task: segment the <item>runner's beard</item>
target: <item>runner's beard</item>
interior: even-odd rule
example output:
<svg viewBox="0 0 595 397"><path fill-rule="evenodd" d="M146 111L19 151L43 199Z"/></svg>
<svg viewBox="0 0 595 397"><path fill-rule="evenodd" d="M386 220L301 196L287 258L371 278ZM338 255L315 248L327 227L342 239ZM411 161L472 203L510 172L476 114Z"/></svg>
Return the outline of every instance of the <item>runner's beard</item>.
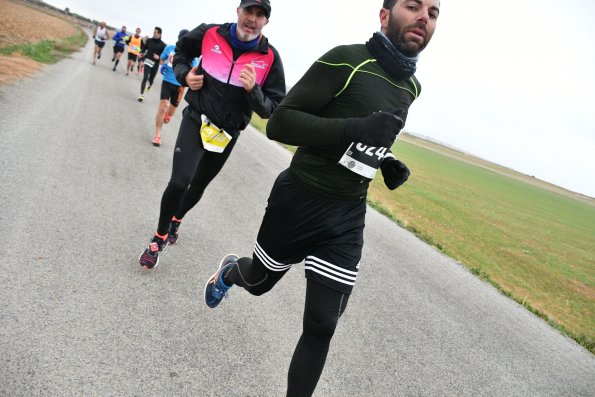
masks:
<svg viewBox="0 0 595 397"><path fill-rule="evenodd" d="M405 55L409 57L416 57L427 45L429 38L426 30L426 36L422 45L405 38L405 34L411 27L417 27L425 31L425 28L415 24L405 27L401 27L391 13L389 16L389 20L386 35L393 44Z"/></svg>
<svg viewBox="0 0 595 397"><path fill-rule="evenodd" d="M247 33L241 26L240 28L239 23L236 27L236 31L238 38L242 41L246 42L251 41L255 39L260 35L255 33L251 34Z"/></svg>

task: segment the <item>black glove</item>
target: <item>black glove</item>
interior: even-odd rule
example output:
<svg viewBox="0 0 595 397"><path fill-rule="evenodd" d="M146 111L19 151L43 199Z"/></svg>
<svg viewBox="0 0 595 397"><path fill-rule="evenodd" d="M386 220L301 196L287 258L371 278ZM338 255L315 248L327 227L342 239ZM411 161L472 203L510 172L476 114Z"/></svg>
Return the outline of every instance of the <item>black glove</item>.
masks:
<svg viewBox="0 0 595 397"><path fill-rule="evenodd" d="M354 118L348 119L345 125L344 134L345 138L350 141L359 142L370 146L381 147L390 147L393 143L404 124L403 120L400 116L387 112L381 111L362 118Z"/></svg>
<svg viewBox="0 0 595 397"><path fill-rule="evenodd" d="M407 181L410 174L409 170L404 163L392 157L388 157L383 160L380 166L383 176L385 184L390 190L393 190L400 186Z"/></svg>

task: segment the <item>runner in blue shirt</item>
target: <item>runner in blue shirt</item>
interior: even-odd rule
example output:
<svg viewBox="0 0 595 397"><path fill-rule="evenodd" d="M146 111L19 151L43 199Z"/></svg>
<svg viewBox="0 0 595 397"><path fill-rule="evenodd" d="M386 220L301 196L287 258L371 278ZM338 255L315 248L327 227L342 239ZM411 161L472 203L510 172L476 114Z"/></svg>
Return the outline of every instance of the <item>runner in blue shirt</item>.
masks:
<svg viewBox="0 0 595 397"><path fill-rule="evenodd" d="M160 146L160 135L163 124L167 124L173 116L183 96L184 89L177 80L175 76L172 63L175 52L175 45L167 45L165 49L160 56L161 67L160 71L163 76L163 80L161 88L160 101L158 112L156 118L156 124L155 135L153 141L153 146ZM178 40L189 31L184 29L179 32ZM193 66L197 65L199 61L195 60Z"/></svg>
<svg viewBox="0 0 595 397"><path fill-rule="evenodd" d="M126 30L126 26L122 26L121 31L116 33L113 37L113 39L115 42L113 49L113 53L112 62L116 61L112 71L115 71L118 64L121 56L125 49L126 44L125 40L127 36Z"/></svg>

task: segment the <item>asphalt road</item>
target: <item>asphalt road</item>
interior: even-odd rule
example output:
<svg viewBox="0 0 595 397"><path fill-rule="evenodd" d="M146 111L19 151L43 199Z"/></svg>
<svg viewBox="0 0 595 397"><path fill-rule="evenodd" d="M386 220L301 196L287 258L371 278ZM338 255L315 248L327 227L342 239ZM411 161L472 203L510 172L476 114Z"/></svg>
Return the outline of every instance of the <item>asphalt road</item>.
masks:
<svg viewBox="0 0 595 397"><path fill-rule="evenodd" d="M182 225L179 245L165 248L157 271L142 271L137 259L156 227L160 198L169 177L173 147L181 117L178 113L164 129L161 148L150 145L161 78L142 104L136 102L141 78L111 71L109 46L95 67L91 65L91 46L35 76L0 89L0 396L284 396L288 364L300 334L305 285L302 265L296 265L273 291L258 299L235 287L217 310L208 309L202 300L203 284L226 252L244 255L250 254L274 177L291 161L289 153L250 128L242 136L226 167ZM369 208L364 256L356 288L337 331L315 396L595 396L595 357L428 245Z"/></svg>

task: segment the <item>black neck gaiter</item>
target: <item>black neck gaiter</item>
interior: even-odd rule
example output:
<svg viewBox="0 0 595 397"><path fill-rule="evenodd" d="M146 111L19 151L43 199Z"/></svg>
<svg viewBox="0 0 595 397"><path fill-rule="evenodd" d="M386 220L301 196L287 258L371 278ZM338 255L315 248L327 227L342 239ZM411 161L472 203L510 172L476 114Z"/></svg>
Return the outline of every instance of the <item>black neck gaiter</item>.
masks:
<svg viewBox="0 0 595 397"><path fill-rule="evenodd" d="M401 52L382 32L375 32L366 45L372 54L377 60L381 67L395 79L407 79L415 74L418 57L408 57Z"/></svg>

